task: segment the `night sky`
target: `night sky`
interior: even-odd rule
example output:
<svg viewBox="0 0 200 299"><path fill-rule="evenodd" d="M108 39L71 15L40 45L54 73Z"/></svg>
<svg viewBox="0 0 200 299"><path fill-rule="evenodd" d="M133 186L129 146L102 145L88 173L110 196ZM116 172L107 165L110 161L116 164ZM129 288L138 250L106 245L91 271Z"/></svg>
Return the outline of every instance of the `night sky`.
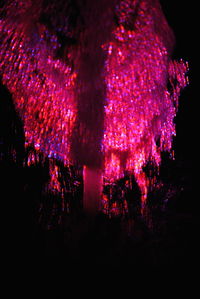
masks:
<svg viewBox="0 0 200 299"><path fill-rule="evenodd" d="M177 59L183 58L181 59L188 61L189 65L189 71L188 75L190 84L183 90L180 99L180 103L179 110L176 121L177 125L177 136L176 141L177 151L177 155L183 155L185 160L188 160L188 162L193 159L192 154L194 147L195 140L194 139L194 118L193 118L195 98L196 97L194 89L194 75L195 77L194 68L195 61L194 52L194 35L195 25L193 0L189 4L185 1L170 1L162 0L160 1L169 24L172 28L174 32L176 39L176 43L173 56Z"/></svg>
<svg viewBox="0 0 200 299"><path fill-rule="evenodd" d="M173 56L176 60L181 58L189 63L189 70L188 75L190 84L182 91L179 101L179 109L175 120L176 124L176 137L174 141L175 155L176 159L182 164L186 174L190 191L189 196L187 200L190 207L195 209L195 197L196 188L194 183L195 169L196 150L197 142L195 135L197 132L195 122L196 124L195 116L195 103L197 96L195 92L195 62L196 64L195 55L195 23L196 21L194 11L193 0L189 3L185 1L168 1L162 0L160 1L169 24L173 29L176 39L176 44L174 50Z"/></svg>

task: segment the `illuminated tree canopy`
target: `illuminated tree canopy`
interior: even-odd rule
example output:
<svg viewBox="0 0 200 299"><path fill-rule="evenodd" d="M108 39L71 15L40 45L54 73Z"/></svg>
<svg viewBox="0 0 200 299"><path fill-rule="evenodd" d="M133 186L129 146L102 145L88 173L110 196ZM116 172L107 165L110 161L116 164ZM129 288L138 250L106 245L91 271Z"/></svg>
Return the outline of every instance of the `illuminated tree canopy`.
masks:
<svg viewBox="0 0 200 299"><path fill-rule="evenodd" d="M93 169L100 169L104 184L111 183L129 173L134 175L142 193L142 202L146 201L149 181L142 168L149 160L159 167L162 151L171 151L173 137L176 133L174 121L177 111L180 92L187 84L187 62L171 60L175 39L173 33L166 20L158 0L84 0L51 1L41 0L10 0L2 3L0 10L0 71L4 83L13 95L15 106L23 121L27 146L32 144L37 151L42 151L47 157L60 159L66 164L77 164Z"/></svg>

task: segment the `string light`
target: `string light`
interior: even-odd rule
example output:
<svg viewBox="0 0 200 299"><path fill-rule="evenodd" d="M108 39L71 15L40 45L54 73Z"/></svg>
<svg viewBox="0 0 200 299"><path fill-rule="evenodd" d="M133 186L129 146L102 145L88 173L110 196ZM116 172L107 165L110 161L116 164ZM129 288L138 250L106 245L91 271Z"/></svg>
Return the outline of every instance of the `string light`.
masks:
<svg viewBox="0 0 200 299"><path fill-rule="evenodd" d="M174 41L174 36L165 19L158 1L146 0L118 0L115 10L115 14L118 21L114 26L108 41L100 45L105 57L104 66L105 101L101 101L104 109L103 129L101 144L101 154L104 158L103 173L104 181L111 182L124 176L127 171L134 175L142 192L142 201L146 202L149 182L143 170L144 165L150 160L158 167L161 160L161 151L172 151L172 139L175 134L175 127L174 120L178 107L178 99L182 88L188 84L187 71L189 65L182 60L174 61L170 59ZM7 12L5 17L0 17L0 71L3 76L3 81L13 95L15 105L23 120L26 140L26 144L33 144L37 151L42 151L46 156L63 160L65 164L74 162L71 147L71 139L77 122L79 122L80 112L77 102L77 97L79 72L77 68L79 61L74 64L76 49L76 43L84 46L84 40L77 40L75 44L67 46L61 58L57 53L62 52L62 46L57 34L41 21L42 1L35 3L28 1L8 1L1 10ZM52 27L72 41L78 28L72 27L66 15L62 14L52 21ZM53 177L50 183L54 182L54 189L60 189L56 178L57 168L52 166L51 171ZM49 3L45 11L53 9ZM94 58L99 55L94 53Z"/></svg>

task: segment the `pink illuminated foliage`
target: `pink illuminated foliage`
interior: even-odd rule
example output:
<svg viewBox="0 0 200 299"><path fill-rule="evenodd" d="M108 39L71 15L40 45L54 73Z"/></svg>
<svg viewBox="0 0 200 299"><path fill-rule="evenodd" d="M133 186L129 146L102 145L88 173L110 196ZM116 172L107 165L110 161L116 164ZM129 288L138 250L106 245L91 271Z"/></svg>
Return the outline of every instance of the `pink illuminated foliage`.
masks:
<svg viewBox="0 0 200 299"><path fill-rule="evenodd" d="M59 182L59 167L54 163L54 159L61 159L65 165L73 164L86 165L102 168L104 185L110 185L127 174L134 175L142 194L142 203L146 201L150 181L143 168L150 160L156 168L160 167L162 150L172 152L172 140L176 133L174 121L177 111L180 92L187 84L187 75L188 65L183 60L175 61L171 59L175 39L173 33L166 20L158 0L60 1L38 1L8 0L0 10L0 72L3 77L3 82L12 94L15 106L23 121L27 146L33 145L37 153L42 152L50 158L51 189L64 192ZM105 193L102 197L105 206L107 200ZM33 158L28 162L34 163Z"/></svg>

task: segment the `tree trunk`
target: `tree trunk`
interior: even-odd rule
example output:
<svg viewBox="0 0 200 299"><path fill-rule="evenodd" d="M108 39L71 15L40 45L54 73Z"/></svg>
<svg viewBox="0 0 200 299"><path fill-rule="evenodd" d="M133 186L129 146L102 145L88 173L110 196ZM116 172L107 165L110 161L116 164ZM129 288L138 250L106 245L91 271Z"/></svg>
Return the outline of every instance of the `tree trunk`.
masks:
<svg viewBox="0 0 200 299"><path fill-rule="evenodd" d="M92 216L92 215L96 215L98 211L100 208L101 201L102 187L102 171L99 169L95 168L91 168L87 166L84 166L84 171L83 175L84 183L83 207L84 211L88 214Z"/></svg>

